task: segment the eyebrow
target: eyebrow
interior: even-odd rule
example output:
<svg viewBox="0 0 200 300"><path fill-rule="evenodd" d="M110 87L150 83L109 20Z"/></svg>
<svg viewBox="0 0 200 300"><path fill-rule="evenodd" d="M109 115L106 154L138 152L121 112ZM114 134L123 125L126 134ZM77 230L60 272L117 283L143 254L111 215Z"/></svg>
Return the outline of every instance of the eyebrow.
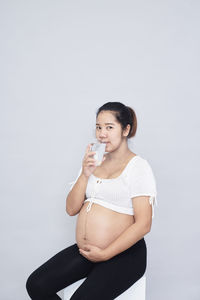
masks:
<svg viewBox="0 0 200 300"><path fill-rule="evenodd" d="M116 125L113 123L105 123L105 125L111 124L112 125ZM101 125L98 123L96 123L96 125Z"/></svg>

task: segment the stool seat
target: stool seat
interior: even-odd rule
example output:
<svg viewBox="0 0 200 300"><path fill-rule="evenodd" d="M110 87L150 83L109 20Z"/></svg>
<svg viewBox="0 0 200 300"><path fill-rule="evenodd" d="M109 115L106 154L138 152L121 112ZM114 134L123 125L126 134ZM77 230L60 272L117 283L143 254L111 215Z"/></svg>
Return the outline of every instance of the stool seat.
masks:
<svg viewBox="0 0 200 300"><path fill-rule="evenodd" d="M121 300L145 300L146 294L146 276L145 274L130 287L124 292L116 298L114 299ZM73 283L65 288L64 289L64 299L62 300L69 300L74 293L78 288L84 281L87 278L85 277Z"/></svg>

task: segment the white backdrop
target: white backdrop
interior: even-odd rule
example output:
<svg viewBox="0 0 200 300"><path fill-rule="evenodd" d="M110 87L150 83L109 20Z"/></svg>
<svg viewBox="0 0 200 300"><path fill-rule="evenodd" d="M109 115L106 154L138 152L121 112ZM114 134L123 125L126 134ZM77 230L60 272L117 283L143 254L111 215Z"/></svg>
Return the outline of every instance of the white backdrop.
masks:
<svg viewBox="0 0 200 300"><path fill-rule="evenodd" d="M199 276L200 263L199 258L200 249L199 240L199 172L199 91L200 68L199 51L200 4L198 0L140 1L115 0L87 1L37 1L10 1L0 0L0 77L1 81L0 96L1 105L0 114L0 131L1 143L0 152L1 174L0 187L1 269L0 280L1 284L0 299L9 300L19 299L24 300L29 299L25 286L26 280L31 272L59 251L75 242L75 227L77 216L69 217L65 211L65 203L69 188L68 182L73 181L80 167L87 144L93 139L95 127L95 113L102 104L109 101L120 101L134 108L138 118L138 129L135 137L130 142L130 149L150 161L157 181L158 197L151 232L145 236L148 252L147 281L147 300L196 300L200 299Z"/></svg>

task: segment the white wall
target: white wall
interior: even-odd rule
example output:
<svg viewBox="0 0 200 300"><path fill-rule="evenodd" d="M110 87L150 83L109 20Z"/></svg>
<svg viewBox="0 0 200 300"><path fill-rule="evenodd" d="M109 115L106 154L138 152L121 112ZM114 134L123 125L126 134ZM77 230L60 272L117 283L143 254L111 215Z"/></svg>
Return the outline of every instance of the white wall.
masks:
<svg viewBox="0 0 200 300"><path fill-rule="evenodd" d="M200 71L199 49L200 1L171 0L167 1L120 1L114 0L86 1L1 1L0 2L0 86L0 129L1 145L0 150L1 178L0 185L1 213L0 217L1 239L1 279L0 299L8 300L19 299L24 300L29 299L25 287L26 278L33 270L59 251L75 242L75 224L77 216L69 217L65 211L65 200L69 190L68 182L73 180L79 169L87 144L91 141L95 127L95 113L99 106L108 101L120 101L134 108L138 117L138 132L129 145L133 151L149 160L156 176L158 192L158 202L151 232L145 237L148 247L147 300L196 300L200 298L199 277L199 209L199 131L199 87Z"/></svg>

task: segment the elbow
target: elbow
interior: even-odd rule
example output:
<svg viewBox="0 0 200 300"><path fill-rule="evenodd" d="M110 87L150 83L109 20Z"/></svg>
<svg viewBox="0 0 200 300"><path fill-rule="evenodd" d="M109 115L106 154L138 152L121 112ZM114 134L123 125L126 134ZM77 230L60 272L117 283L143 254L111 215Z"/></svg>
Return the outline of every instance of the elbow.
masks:
<svg viewBox="0 0 200 300"><path fill-rule="evenodd" d="M73 216L73 213L68 204L68 201L69 193L66 199L66 212L69 216Z"/></svg>
<svg viewBox="0 0 200 300"><path fill-rule="evenodd" d="M66 213L70 216L72 216L72 214L66 207Z"/></svg>
<svg viewBox="0 0 200 300"><path fill-rule="evenodd" d="M66 212L69 216L73 216L73 214L72 210L69 209L67 205L67 202L66 205Z"/></svg>
<svg viewBox="0 0 200 300"><path fill-rule="evenodd" d="M151 230L151 224L148 223L138 222L137 223L142 233L142 235L144 235L148 234Z"/></svg>
<svg viewBox="0 0 200 300"><path fill-rule="evenodd" d="M74 215L72 209L70 209L70 206L69 208L68 203L66 199L66 212L69 216L73 216Z"/></svg>
<svg viewBox="0 0 200 300"><path fill-rule="evenodd" d="M66 210L66 213L70 216L72 215Z"/></svg>
<svg viewBox="0 0 200 300"><path fill-rule="evenodd" d="M149 233L151 230L151 224L152 226L151 219L148 223L148 221L146 222L142 222L142 226L145 233Z"/></svg>
<svg viewBox="0 0 200 300"><path fill-rule="evenodd" d="M67 206L66 204L66 211L69 216L74 216L80 211L76 212L68 207Z"/></svg>
<svg viewBox="0 0 200 300"><path fill-rule="evenodd" d="M69 209L66 209L66 213L70 216L74 216L73 212L68 210Z"/></svg>
<svg viewBox="0 0 200 300"><path fill-rule="evenodd" d="M145 232L145 234L150 232L151 231L152 221L151 219L147 220L143 220L142 225Z"/></svg>
<svg viewBox="0 0 200 300"><path fill-rule="evenodd" d="M75 213L73 212L67 211L66 209L66 213L67 212L69 216L76 216L79 212L79 211Z"/></svg>

